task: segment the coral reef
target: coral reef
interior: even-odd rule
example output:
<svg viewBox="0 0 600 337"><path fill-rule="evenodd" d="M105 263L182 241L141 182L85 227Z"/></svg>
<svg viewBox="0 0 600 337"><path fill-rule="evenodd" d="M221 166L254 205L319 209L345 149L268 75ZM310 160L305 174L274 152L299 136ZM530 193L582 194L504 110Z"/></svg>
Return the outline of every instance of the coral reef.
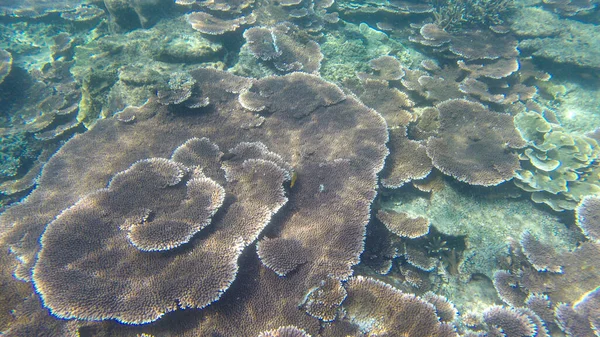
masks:
<svg viewBox="0 0 600 337"><path fill-rule="evenodd" d="M187 15L187 19L194 29L202 33L210 35L221 35L227 32L234 31L244 24L253 23L254 18L247 18L243 16L232 20L225 20L217 18L208 13L200 12L194 12Z"/></svg>
<svg viewBox="0 0 600 337"><path fill-rule="evenodd" d="M264 238L257 243L257 253L262 263L268 268L273 270L278 276L284 276L298 267L302 264L307 262L306 249L304 249L299 241L294 239L274 238L275 239Z"/></svg>
<svg viewBox="0 0 600 337"><path fill-rule="evenodd" d="M0 270L0 334L10 336L324 336L592 336L600 325L599 309L598 146L600 131L596 46L598 15L593 0L496 1L482 0L93 0L75 3L71 0L0 1Z"/></svg>
<svg viewBox="0 0 600 337"><path fill-rule="evenodd" d="M425 235L429 232L429 220L422 217L418 217L414 218L405 213L399 213L392 211L379 210L375 216L393 233L401 237L416 238Z"/></svg>
<svg viewBox="0 0 600 337"><path fill-rule="evenodd" d="M390 154L386 161L386 166L381 175L381 183L384 187L391 188L397 188L412 180L425 178L431 172L432 168L431 160L427 154L425 145L420 142L409 139L406 134L406 128L402 127L390 130L390 139L388 146L390 149Z"/></svg>
<svg viewBox="0 0 600 337"><path fill-rule="evenodd" d="M286 73L297 71L303 71L309 73L318 73L321 65L322 56L319 45L314 40L302 41L307 39L302 35L297 26L289 24L279 24L271 28L261 27L252 27L244 32L244 37L246 40L246 45L242 48L247 48L247 52L259 60L268 62L273 65L277 72Z"/></svg>
<svg viewBox="0 0 600 337"><path fill-rule="evenodd" d="M336 320L337 312L341 304L347 297L347 292L340 281L329 277L328 279L322 280L320 285L310 290L305 297L305 302L302 304L307 314L317 318L322 321L329 322Z"/></svg>

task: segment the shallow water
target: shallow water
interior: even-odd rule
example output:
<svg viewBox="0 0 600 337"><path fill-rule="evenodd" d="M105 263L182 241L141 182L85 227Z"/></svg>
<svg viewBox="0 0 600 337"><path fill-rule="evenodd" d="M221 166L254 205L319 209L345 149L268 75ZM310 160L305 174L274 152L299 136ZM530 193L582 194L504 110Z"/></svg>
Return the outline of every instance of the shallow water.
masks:
<svg viewBox="0 0 600 337"><path fill-rule="evenodd" d="M592 336L600 325L600 227L599 108L600 16L596 1L555 1L237 0L186 1L158 0L49 1L0 1L0 331L7 336Z"/></svg>

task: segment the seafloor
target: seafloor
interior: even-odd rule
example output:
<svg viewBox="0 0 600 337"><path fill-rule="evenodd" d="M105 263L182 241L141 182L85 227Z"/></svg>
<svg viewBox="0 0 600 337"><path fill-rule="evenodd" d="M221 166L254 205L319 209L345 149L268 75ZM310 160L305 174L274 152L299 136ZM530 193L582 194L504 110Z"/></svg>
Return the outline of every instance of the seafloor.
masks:
<svg viewBox="0 0 600 337"><path fill-rule="evenodd" d="M491 337L600 336L600 11L596 0L26 0L0 0L0 336L287 336L487 336Z"/></svg>

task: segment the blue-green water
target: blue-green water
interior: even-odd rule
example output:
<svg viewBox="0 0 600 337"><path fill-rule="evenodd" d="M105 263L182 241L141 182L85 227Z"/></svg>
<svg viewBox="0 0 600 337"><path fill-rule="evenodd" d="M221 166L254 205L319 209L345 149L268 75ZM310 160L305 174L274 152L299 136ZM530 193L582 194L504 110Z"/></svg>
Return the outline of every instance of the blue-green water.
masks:
<svg viewBox="0 0 600 337"><path fill-rule="evenodd" d="M516 0L362 1L334 0L122 0L0 1L0 334L11 336L596 336L600 327L600 204L599 131L600 14L595 0L534 1Z"/></svg>

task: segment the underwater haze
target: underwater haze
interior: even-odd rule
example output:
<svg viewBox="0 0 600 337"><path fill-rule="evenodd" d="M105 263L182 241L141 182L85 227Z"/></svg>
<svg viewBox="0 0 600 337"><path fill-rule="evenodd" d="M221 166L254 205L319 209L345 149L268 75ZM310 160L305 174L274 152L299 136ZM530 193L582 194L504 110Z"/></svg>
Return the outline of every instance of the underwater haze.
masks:
<svg viewBox="0 0 600 337"><path fill-rule="evenodd" d="M600 0L0 0L0 336L69 336L346 337L350 336L447 337L599 337L600 331Z"/></svg>

